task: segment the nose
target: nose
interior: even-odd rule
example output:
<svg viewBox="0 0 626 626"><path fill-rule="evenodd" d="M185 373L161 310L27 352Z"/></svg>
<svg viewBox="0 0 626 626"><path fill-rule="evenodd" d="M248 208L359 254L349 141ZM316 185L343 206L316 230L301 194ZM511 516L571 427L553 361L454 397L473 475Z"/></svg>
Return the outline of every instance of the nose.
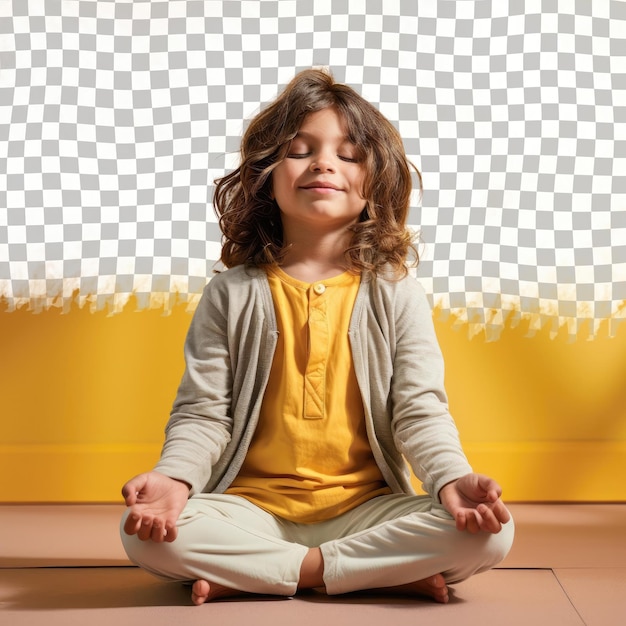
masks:
<svg viewBox="0 0 626 626"><path fill-rule="evenodd" d="M335 165L332 157L329 153L325 152L321 152L311 161L311 171L316 172L335 172Z"/></svg>

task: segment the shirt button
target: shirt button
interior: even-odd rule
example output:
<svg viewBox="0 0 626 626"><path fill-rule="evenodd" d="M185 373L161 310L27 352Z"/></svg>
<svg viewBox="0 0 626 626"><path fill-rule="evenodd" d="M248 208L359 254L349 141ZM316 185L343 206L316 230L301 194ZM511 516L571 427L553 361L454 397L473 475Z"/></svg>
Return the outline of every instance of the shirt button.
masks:
<svg viewBox="0 0 626 626"><path fill-rule="evenodd" d="M326 286L325 285L320 283L321 284L316 284L313 288L314 292L318 295L322 295L325 291L326 290Z"/></svg>

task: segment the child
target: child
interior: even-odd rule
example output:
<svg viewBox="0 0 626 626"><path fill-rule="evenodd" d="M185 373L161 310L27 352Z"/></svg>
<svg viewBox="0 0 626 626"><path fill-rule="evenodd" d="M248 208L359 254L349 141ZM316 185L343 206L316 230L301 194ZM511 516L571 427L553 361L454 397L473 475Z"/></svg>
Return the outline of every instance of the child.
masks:
<svg viewBox="0 0 626 626"><path fill-rule="evenodd" d="M443 386L443 365L424 291L405 269L414 248L406 226L412 183L410 167L397 131L371 104L321 70L308 70L297 75L273 104L256 116L243 135L240 167L218 181L214 200L224 237L221 261L228 269L208 282L191 324L185 346L186 368L168 423L162 455L154 470L131 479L122 489L128 509L122 522L122 541L131 560L165 580L191 582L194 604L244 592L290 596L300 589L323 588L329 594L378 589L449 601L448 585L494 566L504 558L512 543L513 525L495 480L473 473L460 445ZM405 459L423 484L426 495L414 495Z"/></svg>

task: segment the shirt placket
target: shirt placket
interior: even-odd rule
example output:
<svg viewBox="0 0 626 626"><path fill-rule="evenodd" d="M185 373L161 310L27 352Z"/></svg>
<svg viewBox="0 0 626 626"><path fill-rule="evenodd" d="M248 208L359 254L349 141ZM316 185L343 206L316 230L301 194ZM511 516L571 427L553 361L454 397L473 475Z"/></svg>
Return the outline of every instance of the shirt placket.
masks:
<svg viewBox="0 0 626 626"><path fill-rule="evenodd" d="M327 313L327 287L321 283L315 283L307 290L308 302L308 356L304 379L304 419L323 419L325 415L325 392L326 372L329 344L329 329Z"/></svg>

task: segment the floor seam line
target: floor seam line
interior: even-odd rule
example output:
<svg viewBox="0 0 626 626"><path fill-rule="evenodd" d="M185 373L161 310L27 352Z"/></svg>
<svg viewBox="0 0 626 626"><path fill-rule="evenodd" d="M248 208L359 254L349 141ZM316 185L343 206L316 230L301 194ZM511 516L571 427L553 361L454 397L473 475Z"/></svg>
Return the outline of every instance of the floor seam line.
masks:
<svg viewBox="0 0 626 626"><path fill-rule="evenodd" d="M558 575L556 570L554 568L550 568L557 583L562 590L569 603L579 617L583 625L587 626L587 623L578 609L574 603L574 602L570 595L567 591Z"/></svg>

